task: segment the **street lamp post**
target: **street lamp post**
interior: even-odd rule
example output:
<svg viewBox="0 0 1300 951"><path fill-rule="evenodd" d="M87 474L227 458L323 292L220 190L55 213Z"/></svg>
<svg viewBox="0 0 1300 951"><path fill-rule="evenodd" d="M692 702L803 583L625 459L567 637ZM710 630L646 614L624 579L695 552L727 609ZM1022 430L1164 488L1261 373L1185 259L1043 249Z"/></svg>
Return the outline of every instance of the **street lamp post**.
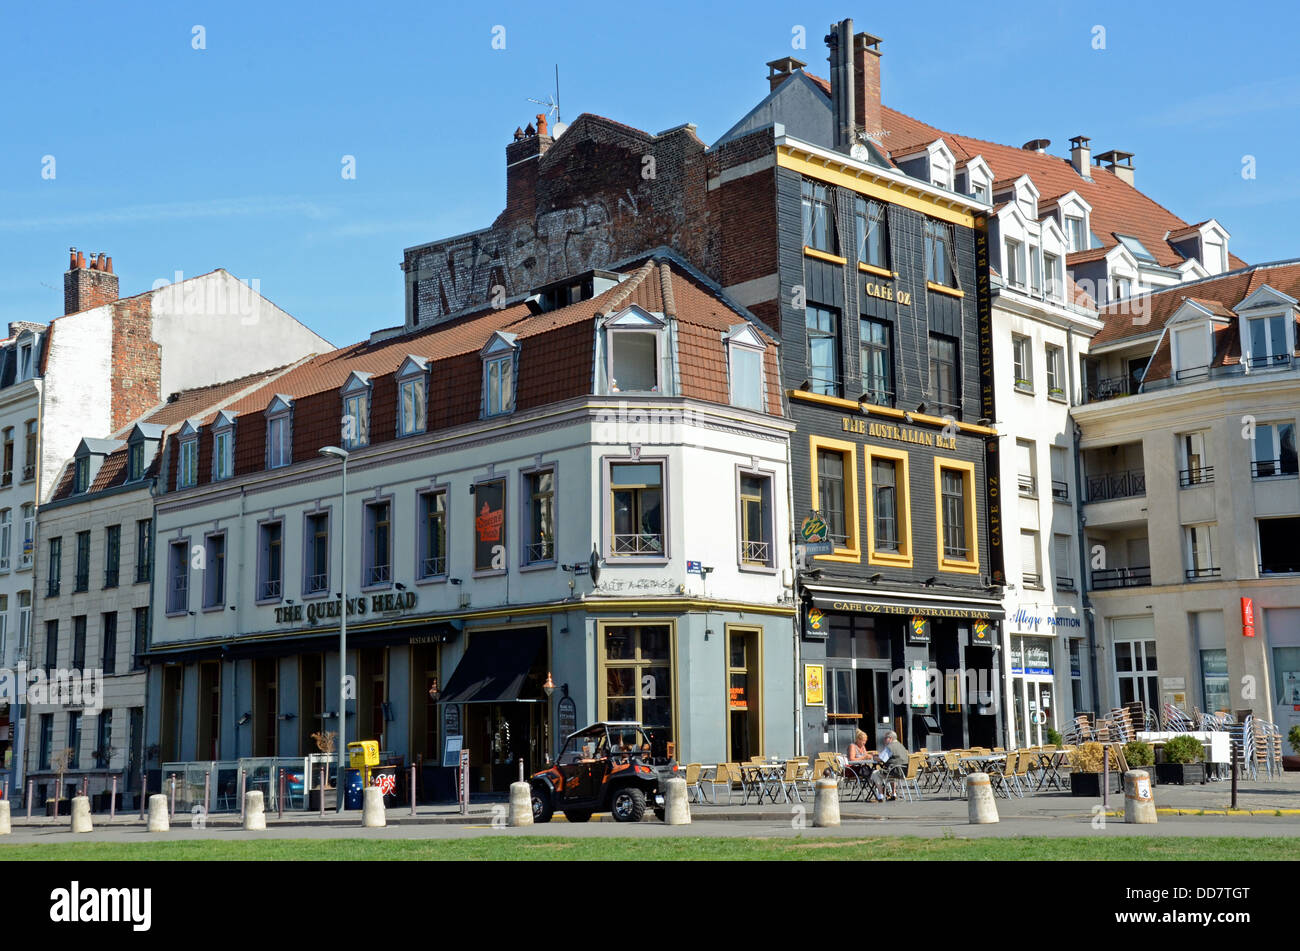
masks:
<svg viewBox="0 0 1300 951"><path fill-rule="evenodd" d="M338 752L336 811L341 814L345 808L346 740L346 695L347 607L346 589L347 567L347 463L349 455L347 451L332 445L319 449L319 455L337 458L341 461L341 490L340 523L341 556L340 571L340 657Z"/></svg>

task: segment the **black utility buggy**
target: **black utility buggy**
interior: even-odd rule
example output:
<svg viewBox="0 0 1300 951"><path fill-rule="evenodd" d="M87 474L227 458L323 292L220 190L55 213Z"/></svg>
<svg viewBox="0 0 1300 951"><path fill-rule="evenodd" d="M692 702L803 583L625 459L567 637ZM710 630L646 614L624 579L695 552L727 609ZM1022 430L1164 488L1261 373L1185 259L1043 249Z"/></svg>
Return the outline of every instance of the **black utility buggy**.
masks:
<svg viewBox="0 0 1300 951"><path fill-rule="evenodd" d="M677 768L668 755L661 731L646 728L634 721L598 722L567 737L557 763L533 775L530 779L533 815L536 822L549 822L556 810L562 811L569 822L587 822L594 812L610 812L616 821L633 822L641 820L649 804L661 819L663 814L661 780L672 776Z"/></svg>

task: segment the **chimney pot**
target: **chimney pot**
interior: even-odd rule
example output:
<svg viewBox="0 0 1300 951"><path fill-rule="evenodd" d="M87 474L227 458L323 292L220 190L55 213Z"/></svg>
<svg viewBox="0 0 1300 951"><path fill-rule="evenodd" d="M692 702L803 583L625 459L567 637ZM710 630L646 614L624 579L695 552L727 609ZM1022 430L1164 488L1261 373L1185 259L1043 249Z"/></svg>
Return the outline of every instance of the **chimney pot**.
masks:
<svg viewBox="0 0 1300 951"><path fill-rule="evenodd" d="M106 256L106 265L105 269L109 274L113 273L112 259L111 256Z"/></svg>
<svg viewBox="0 0 1300 951"><path fill-rule="evenodd" d="M515 142L522 140L525 136L521 127L517 127L514 133L513 138Z"/></svg>
<svg viewBox="0 0 1300 951"><path fill-rule="evenodd" d="M1090 139L1082 135L1076 135L1070 139L1071 150L1070 155L1070 162L1076 173L1086 180L1091 181L1090 169L1091 165L1091 158Z"/></svg>
<svg viewBox="0 0 1300 951"><path fill-rule="evenodd" d="M530 122L526 127L524 131L525 137L531 137L536 135L536 131L533 125Z"/></svg>
<svg viewBox="0 0 1300 951"><path fill-rule="evenodd" d="M69 265L69 270L75 269L77 266L77 252L75 246L69 249L70 256Z"/></svg>
<svg viewBox="0 0 1300 951"><path fill-rule="evenodd" d="M791 56L787 56L766 63L769 69L769 91L773 91L797 69L802 69L807 64Z"/></svg>
<svg viewBox="0 0 1300 951"><path fill-rule="evenodd" d="M77 254L77 268L85 268L86 264L84 252L78 251Z"/></svg>
<svg viewBox="0 0 1300 951"><path fill-rule="evenodd" d="M548 134L547 129L547 119L545 114L537 114L537 134L543 136Z"/></svg>

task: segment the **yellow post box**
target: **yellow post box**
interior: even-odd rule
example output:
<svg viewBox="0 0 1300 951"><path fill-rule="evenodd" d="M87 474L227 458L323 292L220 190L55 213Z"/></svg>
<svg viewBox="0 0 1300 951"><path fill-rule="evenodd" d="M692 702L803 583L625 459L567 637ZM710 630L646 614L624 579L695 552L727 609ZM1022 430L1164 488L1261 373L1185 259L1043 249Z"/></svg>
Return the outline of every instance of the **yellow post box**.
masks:
<svg viewBox="0 0 1300 951"><path fill-rule="evenodd" d="M366 740L347 743L350 767L361 770L361 778L363 787L370 784L370 778L371 768L379 765L379 742L374 740Z"/></svg>

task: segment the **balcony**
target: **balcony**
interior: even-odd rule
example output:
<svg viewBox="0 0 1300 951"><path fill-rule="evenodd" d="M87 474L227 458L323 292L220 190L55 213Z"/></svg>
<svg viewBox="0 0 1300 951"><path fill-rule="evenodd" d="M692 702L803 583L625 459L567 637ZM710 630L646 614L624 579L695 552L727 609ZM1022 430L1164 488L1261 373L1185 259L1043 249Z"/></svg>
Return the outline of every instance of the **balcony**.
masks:
<svg viewBox="0 0 1300 951"><path fill-rule="evenodd" d="M328 585L328 577L327 573L315 573L307 576L304 588L304 593L309 595L323 593L327 591Z"/></svg>
<svg viewBox="0 0 1300 951"><path fill-rule="evenodd" d="M1040 573L1028 572L1022 571L1022 583L1024 587L1040 590L1043 590L1043 577Z"/></svg>
<svg viewBox="0 0 1300 951"><path fill-rule="evenodd" d="M1269 478L1287 476L1293 476L1297 474L1297 461L1295 456L1271 460L1251 461L1251 474L1253 479Z"/></svg>
<svg viewBox="0 0 1300 951"><path fill-rule="evenodd" d="M755 566L766 566L770 564L771 546L767 541L746 540L742 540L741 560L745 564Z"/></svg>
<svg viewBox="0 0 1300 951"><path fill-rule="evenodd" d="M1283 369L1291 367L1293 360L1292 355L1287 353L1278 353L1249 358L1247 364L1251 370L1276 369Z"/></svg>
<svg viewBox="0 0 1300 951"><path fill-rule="evenodd" d="M1088 503L1145 496L1145 478L1143 469L1132 469L1086 476L1087 499Z"/></svg>
<svg viewBox="0 0 1300 951"><path fill-rule="evenodd" d="M1127 376L1121 376L1096 379L1082 391L1080 403L1092 403L1130 395L1133 388L1131 379Z"/></svg>
<svg viewBox="0 0 1300 951"><path fill-rule="evenodd" d="M1203 567L1201 568L1191 568L1185 570L1185 580L1192 581L1210 578L1219 578L1222 570L1218 567Z"/></svg>
<svg viewBox="0 0 1300 951"><path fill-rule="evenodd" d="M1124 588L1146 586L1151 584L1150 565L1108 569L1094 570L1091 575L1093 589L1097 591Z"/></svg>
<svg viewBox="0 0 1300 951"><path fill-rule="evenodd" d="M280 599L282 591L282 582L278 579L261 581L258 587L258 600L276 600Z"/></svg>
<svg viewBox="0 0 1300 951"><path fill-rule="evenodd" d="M662 555L664 536L660 533L631 533L627 534L614 534L612 541L612 554L617 556Z"/></svg>
<svg viewBox="0 0 1300 951"><path fill-rule="evenodd" d="M438 577L447 573L446 560L445 556L430 556L422 559L421 568L422 573L420 577L427 578Z"/></svg>
<svg viewBox="0 0 1300 951"><path fill-rule="evenodd" d="M1074 591L1076 588L1075 580L1071 577L1063 577L1057 576L1055 580L1056 589L1062 591Z"/></svg>
<svg viewBox="0 0 1300 951"><path fill-rule="evenodd" d="M555 557L554 542L549 540L543 540L538 542L527 545L525 551L525 564L533 564L553 561Z"/></svg>
<svg viewBox="0 0 1300 951"><path fill-rule="evenodd" d="M391 581L391 566L387 564L371 565L366 569L364 585L366 587L389 584Z"/></svg>
<svg viewBox="0 0 1300 951"><path fill-rule="evenodd" d="M1200 466L1181 470L1179 474L1179 481L1180 489L1214 482L1214 466Z"/></svg>

